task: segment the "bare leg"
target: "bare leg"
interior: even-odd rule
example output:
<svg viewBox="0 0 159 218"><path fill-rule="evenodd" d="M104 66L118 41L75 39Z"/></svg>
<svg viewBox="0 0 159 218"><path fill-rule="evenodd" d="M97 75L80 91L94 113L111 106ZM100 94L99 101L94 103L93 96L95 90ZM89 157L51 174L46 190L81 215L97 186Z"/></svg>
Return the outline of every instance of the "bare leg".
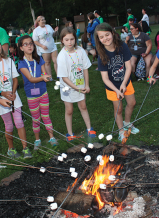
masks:
<svg viewBox="0 0 159 218"><path fill-rule="evenodd" d="M6 134L5 135L9 148L9 151L11 148L15 148L13 146L13 137L11 136L10 135L13 135L13 132L9 132L5 131ZM8 133L9 135L7 135Z"/></svg>
<svg viewBox="0 0 159 218"><path fill-rule="evenodd" d="M113 101L114 111L114 118L116 116L116 112L117 114L116 121L118 127L120 130L123 126L123 120L122 113L123 107L122 102L120 102L120 106L119 106L119 101ZM118 110L118 114L117 112L117 108ZM119 109L118 109L118 105L119 107Z"/></svg>
<svg viewBox="0 0 159 218"><path fill-rule="evenodd" d="M95 60L96 56L96 50L94 49L90 50L89 53L93 55L93 62Z"/></svg>
<svg viewBox="0 0 159 218"><path fill-rule="evenodd" d="M45 66L46 72L47 74L52 76L51 67L51 53L46 53L42 54L42 55L45 62Z"/></svg>
<svg viewBox="0 0 159 218"><path fill-rule="evenodd" d="M18 132L19 138L26 141L26 134L25 127L23 127L18 129L17 128ZM23 150L26 146L27 148L27 142L21 141L23 146Z"/></svg>
<svg viewBox="0 0 159 218"><path fill-rule="evenodd" d="M39 132L36 133L34 132L36 140L39 140Z"/></svg>
<svg viewBox="0 0 159 218"><path fill-rule="evenodd" d="M134 94L130 95L126 95L124 96L126 100L127 104L125 110L125 122L128 122L126 123L130 122L132 113L136 103L135 96Z"/></svg>
<svg viewBox="0 0 159 218"><path fill-rule="evenodd" d="M153 56L151 55L153 54L148 54L144 59L146 66L146 77L150 76L149 75L149 71L151 66L151 60Z"/></svg>
<svg viewBox="0 0 159 218"><path fill-rule="evenodd" d="M53 52L52 51L51 56L52 60L54 64L54 68L57 76L57 57L58 53L57 50Z"/></svg>
<svg viewBox="0 0 159 218"><path fill-rule="evenodd" d="M72 128L72 121L73 107L73 103L68 102L64 102L65 106L65 119L67 130L69 134L69 135L73 135Z"/></svg>
<svg viewBox="0 0 159 218"><path fill-rule="evenodd" d="M90 130L91 126L90 120L88 112L86 105L85 99L83 100L79 102L78 101L78 106L84 121L88 130L89 128Z"/></svg>
<svg viewBox="0 0 159 218"><path fill-rule="evenodd" d="M136 67L137 58L134 56L132 56L130 60L131 60L132 72L133 73L135 73Z"/></svg>

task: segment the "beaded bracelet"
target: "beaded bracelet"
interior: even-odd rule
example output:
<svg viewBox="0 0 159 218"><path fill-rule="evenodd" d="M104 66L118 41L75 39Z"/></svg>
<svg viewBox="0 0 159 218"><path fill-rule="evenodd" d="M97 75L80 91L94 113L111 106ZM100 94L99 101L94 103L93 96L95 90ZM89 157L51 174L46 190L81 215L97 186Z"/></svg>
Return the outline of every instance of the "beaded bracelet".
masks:
<svg viewBox="0 0 159 218"><path fill-rule="evenodd" d="M44 75L46 75L46 73L42 73L41 76L42 77Z"/></svg>
<svg viewBox="0 0 159 218"><path fill-rule="evenodd" d="M149 76L148 75L147 80L148 85L150 83L149 79L154 77L150 76Z"/></svg>

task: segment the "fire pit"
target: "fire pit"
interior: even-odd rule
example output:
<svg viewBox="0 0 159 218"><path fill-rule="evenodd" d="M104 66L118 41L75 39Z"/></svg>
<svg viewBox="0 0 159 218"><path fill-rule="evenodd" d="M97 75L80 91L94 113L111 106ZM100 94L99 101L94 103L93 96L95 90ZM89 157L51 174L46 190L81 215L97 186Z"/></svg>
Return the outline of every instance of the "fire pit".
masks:
<svg viewBox="0 0 159 218"><path fill-rule="evenodd" d="M146 215L151 212L151 216L159 211L159 210L153 201L152 204L152 208L148 209L147 202L148 197L143 198L148 192L151 199L155 198L157 202L157 192L159 192L159 186L156 184L146 184L149 183L157 183L159 179L159 172L158 165L151 164L151 155L146 155L147 148L143 147L138 150L130 149L125 147L121 149L119 144L113 144L114 154L114 162L110 162L109 157L112 151L112 145L103 148L95 149L89 149L86 154L91 156L91 161L87 162L84 161L85 154L80 152L74 153L68 153L68 158L63 162L58 162L54 159L51 160L42 164L42 166L46 168L50 166L66 169L73 167L75 168L78 174L78 179L82 174L82 176L77 186L74 178L70 175L66 175L43 173L34 169L25 169L20 178L12 182L7 186L4 185L0 186L0 193L1 197L0 206L0 217L6 218L11 217L26 217L53 218L56 211L50 211L49 204L46 200L48 196L54 196L56 204L57 203L59 207L70 191L74 182L75 187L68 197L66 202L61 207L56 217L94 217L98 218L114 216L119 218L121 213L126 213L129 208L129 212L133 213L133 208L141 201L144 205L144 212ZM99 154L103 156L104 164L100 165L96 158ZM24 199L28 196L34 196L34 200L27 198L27 203L24 201L15 201L18 200ZM151 147L150 153L158 152L158 147ZM137 194L130 197L132 190ZM115 176L115 179L111 180L111 176ZM9 202L3 200L13 200ZM123 149L127 149L128 150L123 152ZM121 153L125 153L124 157ZM37 167L41 167L40 163ZM86 168L87 169L83 175L83 173Z"/></svg>

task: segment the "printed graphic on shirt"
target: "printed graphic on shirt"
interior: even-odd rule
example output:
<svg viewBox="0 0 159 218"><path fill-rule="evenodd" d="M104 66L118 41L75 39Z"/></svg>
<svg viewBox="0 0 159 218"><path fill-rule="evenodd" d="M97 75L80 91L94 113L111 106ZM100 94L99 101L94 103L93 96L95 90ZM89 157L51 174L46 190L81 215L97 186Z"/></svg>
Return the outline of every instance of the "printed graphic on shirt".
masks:
<svg viewBox="0 0 159 218"><path fill-rule="evenodd" d="M0 70L0 90L3 91L11 91L12 89L12 82L10 77L10 73L5 72L5 73L4 77L3 75Z"/></svg>
<svg viewBox="0 0 159 218"><path fill-rule="evenodd" d="M125 71L125 67L123 59L123 55L116 55L116 56L111 58L111 59L108 63L108 69L111 69L112 71L112 76L115 82L116 81L123 81L124 79Z"/></svg>
<svg viewBox="0 0 159 218"><path fill-rule="evenodd" d="M136 44L138 49L142 48L141 43L141 39L139 38L140 39L136 39L134 42L134 39L130 39L130 40L132 43L130 48L133 49L134 49L134 47Z"/></svg>
<svg viewBox="0 0 159 218"><path fill-rule="evenodd" d="M51 33L48 32L47 34L45 30L42 35L39 36L39 39L44 42L47 41L49 42L51 37Z"/></svg>
<svg viewBox="0 0 159 218"><path fill-rule="evenodd" d="M82 64L78 64L77 66L73 65L71 67L71 73L73 76L73 81L72 82L76 85L83 85L84 83L84 77L83 73Z"/></svg>

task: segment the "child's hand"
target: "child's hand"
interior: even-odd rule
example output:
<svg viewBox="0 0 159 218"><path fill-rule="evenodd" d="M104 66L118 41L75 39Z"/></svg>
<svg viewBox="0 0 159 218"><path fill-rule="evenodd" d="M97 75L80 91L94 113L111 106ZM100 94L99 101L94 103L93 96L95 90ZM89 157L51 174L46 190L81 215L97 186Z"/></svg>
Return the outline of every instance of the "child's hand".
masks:
<svg viewBox="0 0 159 218"><path fill-rule="evenodd" d="M11 103L12 102L6 99L0 99L0 104L5 107L10 107Z"/></svg>
<svg viewBox="0 0 159 218"><path fill-rule="evenodd" d="M85 87L86 93L89 93L90 91L90 87L88 86Z"/></svg>
<svg viewBox="0 0 159 218"><path fill-rule="evenodd" d="M45 50L49 49L46 47L48 46L43 45L42 44L42 48Z"/></svg>
<svg viewBox="0 0 159 218"><path fill-rule="evenodd" d="M46 82L50 81L49 78L51 78L51 75L44 74L46 75L42 75L42 79Z"/></svg>
<svg viewBox="0 0 159 218"><path fill-rule="evenodd" d="M152 82L153 82L153 86L156 82L156 79L154 78L149 78L149 82L151 86Z"/></svg>
<svg viewBox="0 0 159 218"><path fill-rule="evenodd" d="M11 91L7 91L5 92L1 92L1 95L5 97L7 99L11 101L13 101L12 91L11 93Z"/></svg>
<svg viewBox="0 0 159 218"><path fill-rule="evenodd" d="M120 87L120 92L122 92L124 94L126 90L126 85L122 83Z"/></svg>
<svg viewBox="0 0 159 218"><path fill-rule="evenodd" d="M124 98L124 94L119 90L117 92L116 90L117 98L122 100Z"/></svg>
<svg viewBox="0 0 159 218"><path fill-rule="evenodd" d="M11 98L11 99L13 102L16 98L16 94L14 93L12 93Z"/></svg>

